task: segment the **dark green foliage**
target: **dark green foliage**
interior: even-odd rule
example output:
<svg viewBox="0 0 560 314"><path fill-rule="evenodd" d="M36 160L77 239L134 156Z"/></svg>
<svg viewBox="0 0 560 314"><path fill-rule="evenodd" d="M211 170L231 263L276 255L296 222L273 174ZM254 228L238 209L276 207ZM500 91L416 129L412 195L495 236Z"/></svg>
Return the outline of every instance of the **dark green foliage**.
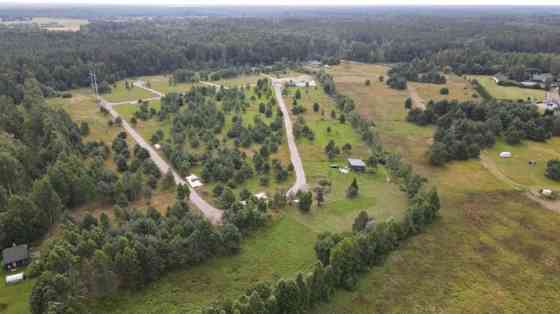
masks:
<svg viewBox="0 0 560 314"><path fill-rule="evenodd" d="M299 201L297 204L299 209L305 212L309 212L310 211L313 200L313 196L311 192L298 191L297 196L296 196Z"/></svg>
<svg viewBox="0 0 560 314"><path fill-rule="evenodd" d="M551 179L556 181L560 181L560 160L555 159L557 160L548 160L545 172L545 176Z"/></svg>
<svg viewBox="0 0 560 314"><path fill-rule="evenodd" d="M349 198L354 198L358 196L359 192L359 187L356 178L354 178L352 182L349 186L346 191L346 197Z"/></svg>
<svg viewBox="0 0 560 314"><path fill-rule="evenodd" d="M440 89L440 94L443 95L449 95L449 89L446 87Z"/></svg>

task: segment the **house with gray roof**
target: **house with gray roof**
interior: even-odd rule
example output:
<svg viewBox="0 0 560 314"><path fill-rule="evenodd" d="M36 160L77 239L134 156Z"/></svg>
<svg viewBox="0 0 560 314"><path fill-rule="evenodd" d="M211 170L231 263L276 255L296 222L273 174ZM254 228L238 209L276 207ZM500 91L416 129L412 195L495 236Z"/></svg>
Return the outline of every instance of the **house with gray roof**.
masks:
<svg viewBox="0 0 560 314"><path fill-rule="evenodd" d="M8 271L19 267L27 265L30 261L30 257L28 245L24 244L25 245L15 245L11 247L7 248L2 251L3 264L4 268Z"/></svg>

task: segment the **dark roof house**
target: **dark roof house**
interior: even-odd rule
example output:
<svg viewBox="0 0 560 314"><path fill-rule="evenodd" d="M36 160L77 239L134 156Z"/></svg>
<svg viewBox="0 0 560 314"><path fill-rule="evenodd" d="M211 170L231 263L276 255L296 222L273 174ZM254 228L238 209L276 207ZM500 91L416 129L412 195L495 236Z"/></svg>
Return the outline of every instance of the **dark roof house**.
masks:
<svg viewBox="0 0 560 314"><path fill-rule="evenodd" d="M4 268L7 270L21 266L26 265L29 261L30 257L29 252L28 245L20 245L14 246L7 248L2 251L3 263Z"/></svg>

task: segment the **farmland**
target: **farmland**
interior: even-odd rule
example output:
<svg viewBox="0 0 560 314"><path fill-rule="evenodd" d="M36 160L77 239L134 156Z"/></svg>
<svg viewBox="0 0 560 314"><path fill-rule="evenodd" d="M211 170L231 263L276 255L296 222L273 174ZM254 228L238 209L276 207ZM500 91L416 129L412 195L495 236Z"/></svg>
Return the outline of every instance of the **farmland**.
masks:
<svg viewBox="0 0 560 314"><path fill-rule="evenodd" d="M430 128L406 128L407 132L392 132L391 123L399 125L402 121L384 121L379 123L379 131L385 143L386 148L403 152L403 157L419 171L436 182L442 201L441 219L431 227L428 232L406 242L397 253L391 255L384 266L375 268L360 283L357 291L338 294L334 302L318 307L313 313L355 313L448 312L484 312L490 309L509 312L531 312L552 313L559 305L554 297L559 281L557 277L547 275L559 268L560 251L555 243L559 239L552 230L560 221L557 213L546 210L487 171L479 161L455 162L443 168L435 168L428 165L424 154ZM360 106L373 106L361 92L363 83L357 79L354 85L337 85L339 92L353 97ZM341 80L352 73L359 72L360 65L343 65L334 69L335 80L339 74ZM371 66L364 66L362 71L367 72ZM552 144L541 144L551 149ZM381 107L388 111L393 108Z"/></svg>

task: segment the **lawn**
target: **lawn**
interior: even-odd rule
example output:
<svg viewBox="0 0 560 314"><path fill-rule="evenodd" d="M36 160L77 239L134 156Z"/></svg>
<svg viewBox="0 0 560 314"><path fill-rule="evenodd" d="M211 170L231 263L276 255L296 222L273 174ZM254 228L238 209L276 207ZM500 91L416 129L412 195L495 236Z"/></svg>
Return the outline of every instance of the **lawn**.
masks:
<svg viewBox="0 0 560 314"><path fill-rule="evenodd" d="M521 99L526 100L529 98L536 101L541 101L544 99L545 93L543 90L523 88L518 87L502 86L498 85L495 81L492 76L475 75L467 77L470 79L476 79L487 91L491 96L497 99L509 100L516 101Z"/></svg>
<svg viewBox="0 0 560 314"><path fill-rule="evenodd" d="M545 175L546 164L548 160L560 158L560 138L554 138L545 143L541 143L530 141L524 141L522 144L513 146L507 144L502 141L498 142L495 147L482 153L495 163L496 168L507 177L517 183L533 189L551 188L556 190L560 189L560 182L548 179ZM500 158L499 153L505 151L512 152L512 158ZM536 165L529 165L529 161L536 161Z"/></svg>
<svg viewBox="0 0 560 314"><path fill-rule="evenodd" d="M194 84L192 83L178 83L174 85L169 85L169 79L170 75L156 75L152 76L146 76L138 78L145 81L150 83L151 88L164 94L175 92L176 93L183 92L187 92L191 90Z"/></svg>
<svg viewBox="0 0 560 314"><path fill-rule="evenodd" d="M315 308L312 313L532 313L555 313L560 306L559 292L560 278L556 275L560 268L560 248L557 244L560 238L556 229L560 222L558 213L546 210L494 176L476 160L450 163L441 169L428 165L425 154L430 136L427 128L410 129L406 132L392 132L386 121L377 125L387 150L403 152L403 158L413 165L415 169L436 184L442 203L441 218L425 232L405 242L400 249L389 256L387 262L366 274L355 291L338 293L332 302ZM339 92L354 97L359 107L370 106L376 99L362 97L358 86L337 85ZM362 68L366 73L372 66L352 65L354 72ZM555 150L554 141L550 144L540 144L550 150ZM514 155L522 153L512 148ZM500 149L500 143L492 155ZM387 112L393 110L385 105ZM335 68L334 72L343 70Z"/></svg>
<svg viewBox="0 0 560 314"><path fill-rule="evenodd" d="M453 74L446 75L447 80L447 84L433 84L412 82L408 82L408 84L413 86L417 91L420 97L424 99L425 103L431 100L437 101L444 100L473 101L478 101L481 99L476 91L475 91L470 82L463 78ZM445 87L449 89L449 95L441 95L440 90ZM476 98L472 96L476 94Z"/></svg>
<svg viewBox="0 0 560 314"><path fill-rule="evenodd" d="M210 81L210 82L215 84L220 85L227 87L242 86L246 86L247 84L254 85L255 85L258 80L264 78L264 77L258 74L247 74L245 75L241 75L235 78L223 79L216 81Z"/></svg>
<svg viewBox="0 0 560 314"><path fill-rule="evenodd" d="M297 217L303 222L320 231L346 231L350 230L353 220L361 210L365 210L373 217L379 220L383 220L392 217L399 219L403 218L407 203L406 196L396 184L387 182L389 177L383 167L379 165L375 173L355 173L343 174L337 169L329 168L333 163L342 167L347 165L347 158L359 158L365 160L369 157L369 152L367 147L361 140L348 122L340 123L338 119L331 118L330 113L335 107L334 101L320 87L314 88L299 88L302 96L298 103L306 109L303 115L308 126L313 130L316 138L312 141L301 138L297 142L306 173L308 184L312 189L317 186L320 180L329 180L332 184L325 196L326 202L320 207L314 206L310 214L303 215L296 211ZM353 147L349 153L342 153L332 161L328 159L323 149L331 139L340 147L347 143ZM361 190L358 197L354 199L346 199L346 190L355 177ZM291 110L296 88L290 88L284 100ZM321 104L318 112L313 111L314 102ZM293 121L298 118L291 113Z"/></svg>
<svg viewBox="0 0 560 314"><path fill-rule="evenodd" d="M5 277L7 274L2 267L0 270L0 277L2 281L0 284L0 314L22 314L30 312L29 299L33 285L36 280L26 280L17 284L9 285L5 284ZM24 270L17 270L20 272Z"/></svg>
<svg viewBox="0 0 560 314"><path fill-rule="evenodd" d="M110 102L116 102L135 101L140 99L144 99L151 98L155 96L150 92L138 87L134 87L127 89L125 87L125 81L117 81L112 87L111 93L101 95L104 99ZM133 80L129 80L129 82L132 86Z"/></svg>

